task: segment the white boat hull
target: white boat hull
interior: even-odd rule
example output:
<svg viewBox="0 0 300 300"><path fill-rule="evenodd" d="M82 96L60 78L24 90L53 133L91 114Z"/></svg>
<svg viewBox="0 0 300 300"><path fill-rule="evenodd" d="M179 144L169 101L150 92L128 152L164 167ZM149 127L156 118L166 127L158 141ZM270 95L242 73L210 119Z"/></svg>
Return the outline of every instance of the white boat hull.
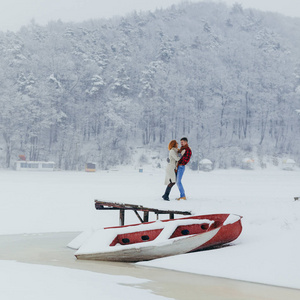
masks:
<svg viewBox="0 0 300 300"><path fill-rule="evenodd" d="M101 251L92 253L85 253L79 249L74 255L79 259L94 260L109 261L113 261L132 262L150 260L163 257L187 253L192 251L200 246L204 244L214 237L218 232L220 228L217 228L210 231L204 233L181 237L178 238L168 239L162 242L158 243L156 241L152 241L140 244L130 245L126 246L122 245L115 247L109 247L112 249L106 249L105 251Z"/></svg>

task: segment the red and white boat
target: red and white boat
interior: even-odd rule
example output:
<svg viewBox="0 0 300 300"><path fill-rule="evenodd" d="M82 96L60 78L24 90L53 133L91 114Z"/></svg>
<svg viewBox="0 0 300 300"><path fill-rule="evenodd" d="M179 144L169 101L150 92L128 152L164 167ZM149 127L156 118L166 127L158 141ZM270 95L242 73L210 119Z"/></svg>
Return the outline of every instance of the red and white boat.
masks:
<svg viewBox="0 0 300 300"><path fill-rule="evenodd" d="M229 243L238 238L242 230L241 216L230 214L213 214L209 215L199 215L176 219L170 219L159 221L138 224L104 228L90 233L88 237L79 237L69 244L69 247L78 249L75 255L78 259L82 259L112 261L134 262L147 260L180 254L221 246Z"/></svg>

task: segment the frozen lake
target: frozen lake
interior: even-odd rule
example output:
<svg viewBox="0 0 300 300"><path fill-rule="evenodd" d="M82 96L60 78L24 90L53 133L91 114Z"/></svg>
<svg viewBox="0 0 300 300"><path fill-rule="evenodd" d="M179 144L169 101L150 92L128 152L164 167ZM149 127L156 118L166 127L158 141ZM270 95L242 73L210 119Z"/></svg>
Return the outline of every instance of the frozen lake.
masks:
<svg viewBox="0 0 300 300"><path fill-rule="evenodd" d="M161 199L164 189L164 170L147 168L141 173L133 169L123 168L117 171L102 171L94 173L76 172L21 172L0 170L1 187L0 192L0 262L3 279L6 275L1 263L8 260L27 263L25 273L41 272L30 266L42 265L64 267L79 271L71 286L87 283L87 274L81 274L84 270L103 273L107 276L100 281L105 285L109 285L103 280L110 274L115 277L125 273L133 278L142 278L151 280L137 283L131 279L129 286L140 286L165 297L185 300L187 293L192 292L188 299L200 299L198 295L206 292L213 299L245 299L299 299L300 279L300 241L298 237L300 230L300 201L294 201L293 197L300 195L299 181L300 171L286 172L278 169L249 171L241 170L218 170L208 173L187 171L183 178L188 200L179 202L174 200L178 193L176 185L172 190L170 203ZM189 210L194 214L221 213L231 213L242 215L243 233L230 247L164 258L136 264L126 264L76 261L73 255L74 251L65 246L80 232L94 228L118 225L118 212L95 211L94 199L136 204L164 209ZM138 223L135 214L131 212L126 215L125 223ZM13 270L8 264L7 268L13 278L20 273L18 264ZM99 284L91 287L97 295ZM259 283L281 287L264 286ZM244 281L258 283L251 284Z"/></svg>
<svg viewBox="0 0 300 300"><path fill-rule="evenodd" d="M92 261L76 260L73 255L74 251L65 246L69 241L75 237L78 233L43 233L39 234L5 235L0 236L0 260L14 260L18 262L69 268L90 271L108 275L125 276L129 276L145 280L145 283L138 284L138 288L149 290L153 293L159 295L169 298L181 300L197 300L201 299L218 300L249 300L262 299L266 300L299 299L300 291L296 290L239 281L215 277L205 276L163 269L140 266L130 263L123 263ZM132 285L136 287L136 283Z"/></svg>

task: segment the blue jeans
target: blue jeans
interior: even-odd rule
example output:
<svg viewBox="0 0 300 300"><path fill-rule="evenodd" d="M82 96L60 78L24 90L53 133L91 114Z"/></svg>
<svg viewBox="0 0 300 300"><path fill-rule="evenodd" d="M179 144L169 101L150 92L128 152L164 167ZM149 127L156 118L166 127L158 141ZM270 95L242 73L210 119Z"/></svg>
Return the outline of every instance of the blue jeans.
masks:
<svg viewBox="0 0 300 300"><path fill-rule="evenodd" d="M185 166L178 166L177 175L177 185L180 192L180 197L185 197L185 192L181 181L185 170Z"/></svg>

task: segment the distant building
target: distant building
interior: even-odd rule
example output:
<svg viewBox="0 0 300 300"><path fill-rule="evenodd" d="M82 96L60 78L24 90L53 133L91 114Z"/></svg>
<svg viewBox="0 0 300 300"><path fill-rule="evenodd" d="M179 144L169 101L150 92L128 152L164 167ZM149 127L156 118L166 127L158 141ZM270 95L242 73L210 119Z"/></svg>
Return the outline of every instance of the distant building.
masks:
<svg viewBox="0 0 300 300"><path fill-rule="evenodd" d="M96 163L88 162L90 163L86 163L85 170L87 172L96 172Z"/></svg>
<svg viewBox="0 0 300 300"><path fill-rule="evenodd" d="M246 169L250 170L254 169L254 160L250 158L244 158L242 161L242 169Z"/></svg>
<svg viewBox="0 0 300 300"><path fill-rule="evenodd" d="M54 169L55 164L54 162L36 161L29 161L19 160L21 161L16 161L14 164L14 169L18 171L24 171L22 170L31 171L53 171Z"/></svg>
<svg viewBox="0 0 300 300"><path fill-rule="evenodd" d="M208 159L204 159L200 161L199 164L199 169L203 171L212 171L213 167L213 163Z"/></svg>
<svg viewBox="0 0 300 300"><path fill-rule="evenodd" d="M288 157L288 159L284 159L282 162L282 169L285 170L290 170L290 171L295 169L296 163L293 159L289 159Z"/></svg>

